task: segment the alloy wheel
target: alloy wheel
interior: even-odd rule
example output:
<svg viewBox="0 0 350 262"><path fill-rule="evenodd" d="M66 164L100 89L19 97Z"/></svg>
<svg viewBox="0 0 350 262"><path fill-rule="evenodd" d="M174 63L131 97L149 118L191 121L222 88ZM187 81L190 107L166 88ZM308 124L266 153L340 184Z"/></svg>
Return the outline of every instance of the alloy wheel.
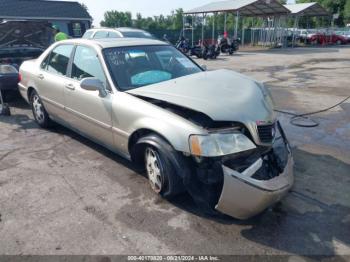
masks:
<svg viewBox="0 0 350 262"><path fill-rule="evenodd" d="M163 176L162 174L163 170L161 161L159 157L159 154L155 150L151 148L147 148L145 152L145 161L148 178L151 186L154 191L159 194L162 190L163 180Z"/></svg>
<svg viewBox="0 0 350 262"><path fill-rule="evenodd" d="M32 102L33 106L33 111L36 119L39 123L43 123L45 120L45 114L43 106L39 97L36 93L35 95L34 93Z"/></svg>

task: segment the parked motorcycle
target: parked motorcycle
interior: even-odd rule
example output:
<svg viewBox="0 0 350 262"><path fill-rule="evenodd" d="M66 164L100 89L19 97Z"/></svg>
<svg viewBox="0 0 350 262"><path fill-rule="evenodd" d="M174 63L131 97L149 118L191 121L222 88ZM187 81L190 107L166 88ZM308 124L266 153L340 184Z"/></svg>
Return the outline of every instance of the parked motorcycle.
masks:
<svg viewBox="0 0 350 262"><path fill-rule="evenodd" d="M220 54L220 49L218 45L214 45L206 44L205 41L202 45L201 41L195 46L190 46L189 42L186 38L182 37L181 37L177 43L176 48L186 55L191 56L195 56L198 58L202 58L206 60L209 59L216 59Z"/></svg>
<svg viewBox="0 0 350 262"><path fill-rule="evenodd" d="M194 46L190 46L189 41L183 37L181 37L177 43L176 46L176 48L186 55L191 56L195 56L198 58L202 58L203 56L203 49L200 42L198 45Z"/></svg>
<svg viewBox="0 0 350 262"><path fill-rule="evenodd" d="M203 58L204 60L211 59L216 59L220 54L219 46L213 45L211 45L203 44Z"/></svg>
<svg viewBox="0 0 350 262"><path fill-rule="evenodd" d="M235 39L235 38L230 39L227 37L222 35L218 37L218 46L221 53L223 53L231 55L239 49L239 39Z"/></svg>
<svg viewBox="0 0 350 262"><path fill-rule="evenodd" d="M190 51L189 55L192 56L196 56L198 58L203 58L203 49L201 45L199 44L200 45L193 46L190 50Z"/></svg>
<svg viewBox="0 0 350 262"><path fill-rule="evenodd" d="M188 40L184 37L182 36L178 41L176 44L176 48L182 52L183 53L187 55L188 55L191 49L191 47Z"/></svg>

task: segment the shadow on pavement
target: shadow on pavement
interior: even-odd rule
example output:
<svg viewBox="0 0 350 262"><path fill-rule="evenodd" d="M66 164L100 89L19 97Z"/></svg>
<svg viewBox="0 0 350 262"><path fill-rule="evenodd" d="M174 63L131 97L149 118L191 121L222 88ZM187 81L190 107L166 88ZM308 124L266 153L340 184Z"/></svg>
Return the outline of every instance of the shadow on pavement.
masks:
<svg viewBox="0 0 350 262"><path fill-rule="evenodd" d="M254 242L280 250L295 254L304 255L314 255L331 256L347 252L349 256L350 236L350 194L348 189L350 184L350 165L336 159L330 156L320 156L308 153L297 149L294 153L296 163L295 170L296 182L293 190L288 198L273 209L272 212L267 212L257 218L251 229L245 229L241 232L242 236ZM334 177L334 172L336 172L337 177ZM312 180L316 180L313 185ZM334 179L338 181L330 181Z"/></svg>

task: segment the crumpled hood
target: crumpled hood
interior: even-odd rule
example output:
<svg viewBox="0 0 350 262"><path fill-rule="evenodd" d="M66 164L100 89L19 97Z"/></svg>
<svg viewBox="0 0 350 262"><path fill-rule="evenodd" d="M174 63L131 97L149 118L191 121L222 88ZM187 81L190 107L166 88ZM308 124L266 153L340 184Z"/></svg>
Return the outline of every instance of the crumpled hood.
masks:
<svg viewBox="0 0 350 262"><path fill-rule="evenodd" d="M209 71L195 74L131 90L127 92L134 95L156 99L204 113L216 121L235 121L245 123L249 123L259 121L265 121L269 122L275 120L275 115L273 109L273 104L271 98L264 87L260 86L257 82L243 75L230 70L224 70Z"/></svg>

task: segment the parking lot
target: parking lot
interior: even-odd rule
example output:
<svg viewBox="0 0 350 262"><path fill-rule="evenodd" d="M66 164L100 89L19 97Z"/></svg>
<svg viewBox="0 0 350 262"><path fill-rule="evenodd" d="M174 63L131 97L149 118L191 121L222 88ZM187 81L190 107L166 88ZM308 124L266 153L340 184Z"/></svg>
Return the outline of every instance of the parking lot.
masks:
<svg viewBox="0 0 350 262"><path fill-rule="evenodd" d="M329 111L313 116L321 125L315 128L304 128L291 126L288 115L279 115L294 151L296 182L292 192L279 204L247 222L225 217L209 217L198 210L189 196L185 195L179 197L170 203L156 196L149 188L146 178L136 172L131 164L111 152L60 126L47 130L40 129L34 121L30 110L23 100L17 98L11 104L12 117L0 117L0 253L9 255L22 254L91 254L182 254L253 255L288 254L304 256L315 255L350 255L350 101ZM271 90L277 109L298 113L316 111L333 105L350 95L350 47L333 48L305 48L239 52L231 57L223 55L216 60L206 61L209 70L224 68L235 70L264 82Z"/></svg>

